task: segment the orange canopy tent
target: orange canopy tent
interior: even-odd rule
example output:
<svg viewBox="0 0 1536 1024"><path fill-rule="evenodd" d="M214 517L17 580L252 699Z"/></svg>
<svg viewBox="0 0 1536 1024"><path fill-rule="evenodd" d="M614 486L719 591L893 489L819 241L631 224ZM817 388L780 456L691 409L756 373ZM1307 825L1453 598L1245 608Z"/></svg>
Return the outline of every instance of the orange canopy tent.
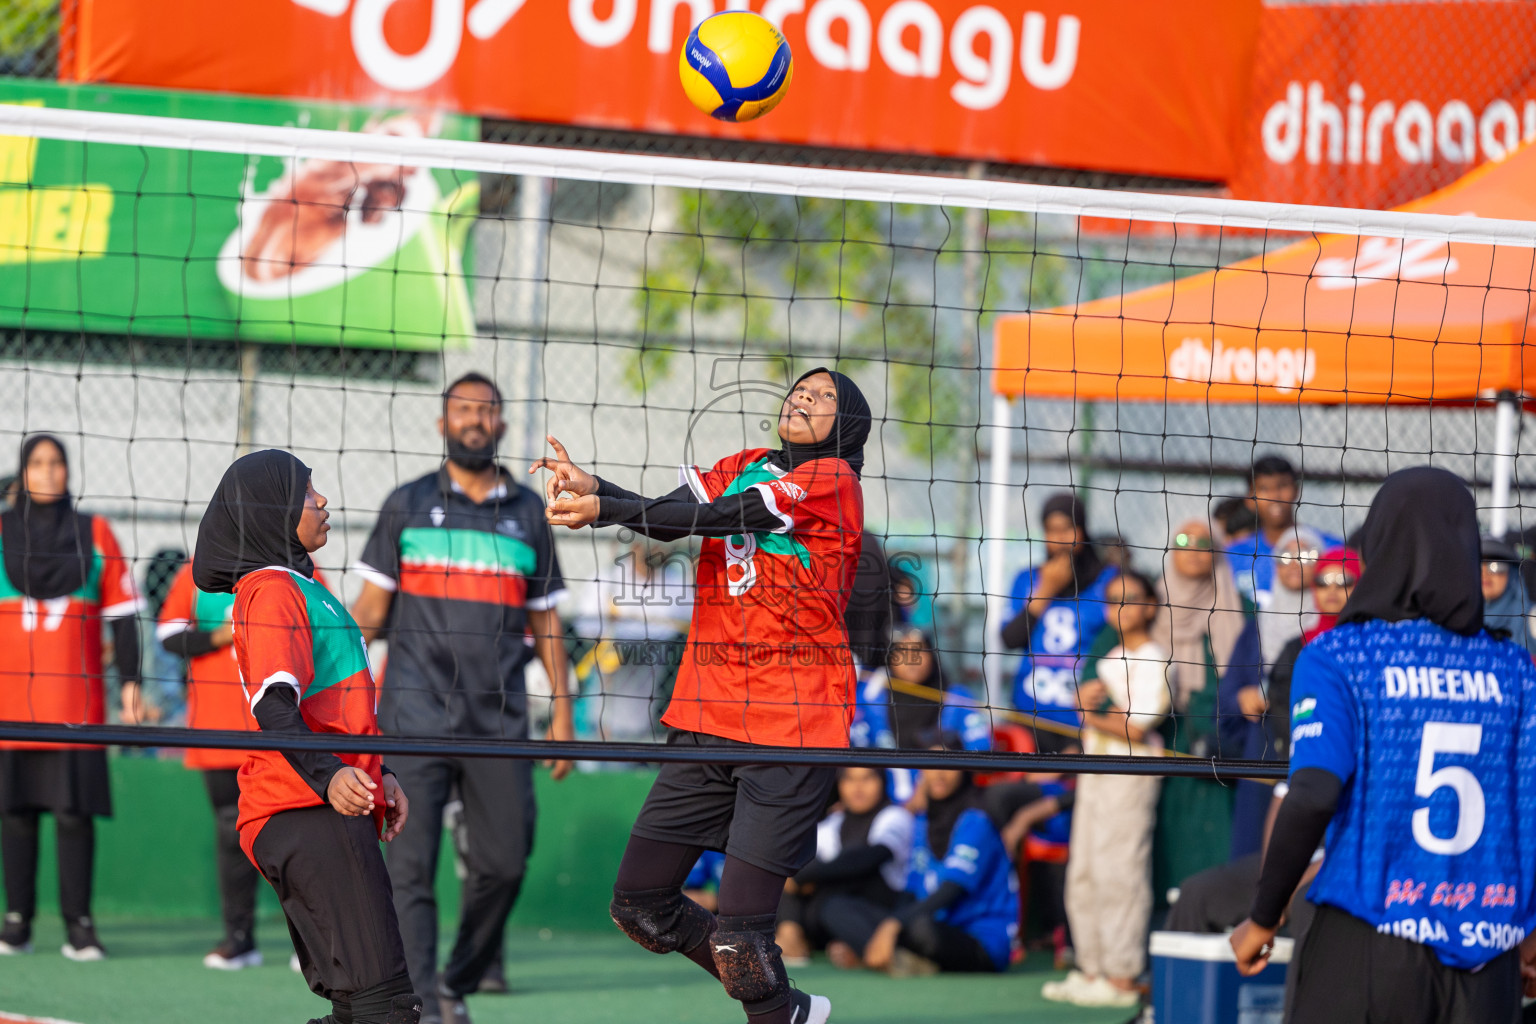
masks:
<svg viewBox="0 0 1536 1024"><path fill-rule="evenodd" d="M1494 461L1493 528L1502 532L1507 510L1519 402L1536 392L1536 333L1532 334L1535 249L1436 240L1321 234L1282 249L1156 287L1069 306L1000 317L995 326L992 518L1002 522L1008 461L1008 400L1022 395L1108 401L1263 403L1427 403L1499 399ZM1399 208L1407 211L1536 221L1536 145L1472 172L1443 190ZM1001 545L994 545L989 562L989 578L1001 579Z"/></svg>
<svg viewBox="0 0 1536 1024"><path fill-rule="evenodd" d="M995 327L994 391L999 394L1126 400L1311 403L1460 401L1536 392L1536 348L1529 348L1536 250L1446 241L1327 235L1161 286L1066 307L1001 317ZM1474 171L1445 189L1400 208L1404 211L1536 220L1536 150L1536 145Z"/></svg>

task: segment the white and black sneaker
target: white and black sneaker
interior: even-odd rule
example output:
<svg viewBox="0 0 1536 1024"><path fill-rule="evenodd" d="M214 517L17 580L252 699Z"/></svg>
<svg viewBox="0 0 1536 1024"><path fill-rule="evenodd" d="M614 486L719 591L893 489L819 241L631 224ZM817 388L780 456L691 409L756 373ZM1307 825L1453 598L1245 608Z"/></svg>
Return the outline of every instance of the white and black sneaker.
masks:
<svg viewBox="0 0 1536 1024"><path fill-rule="evenodd" d="M5 914L0 932L0 955L18 955L32 953L34 948L31 938L31 923L23 917L21 913L12 911Z"/></svg>
<svg viewBox="0 0 1536 1024"><path fill-rule="evenodd" d="M61 948L61 952L67 959L77 962L96 962L106 959L106 952L95 932L93 921L88 917L83 917L73 921L66 922L67 941Z"/></svg>
<svg viewBox="0 0 1536 1024"><path fill-rule="evenodd" d="M830 1020L831 1002L827 997L809 994L796 989L791 992L792 1007L791 1011L790 1024L826 1024Z"/></svg>
<svg viewBox="0 0 1536 1024"><path fill-rule="evenodd" d="M262 966L263 957L260 951L252 944L242 947L226 939L206 955L202 960L203 966L212 969L226 971L236 971Z"/></svg>

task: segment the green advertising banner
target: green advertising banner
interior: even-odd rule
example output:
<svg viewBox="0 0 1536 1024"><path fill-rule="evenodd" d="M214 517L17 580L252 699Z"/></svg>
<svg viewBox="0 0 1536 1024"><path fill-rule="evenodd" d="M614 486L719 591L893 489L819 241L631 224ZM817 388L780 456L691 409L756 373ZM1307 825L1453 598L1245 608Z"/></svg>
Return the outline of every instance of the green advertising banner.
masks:
<svg viewBox="0 0 1536 1024"><path fill-rule="evenodd" d="M210 153L0 136L0 327L428 350L465 345L475 329L465 274L465 237L477 214L479 189L476 175L422 168ZM476 118L230 96L0 79L0 103L103 110L122 113L456 139L479 138Z"/></svg>

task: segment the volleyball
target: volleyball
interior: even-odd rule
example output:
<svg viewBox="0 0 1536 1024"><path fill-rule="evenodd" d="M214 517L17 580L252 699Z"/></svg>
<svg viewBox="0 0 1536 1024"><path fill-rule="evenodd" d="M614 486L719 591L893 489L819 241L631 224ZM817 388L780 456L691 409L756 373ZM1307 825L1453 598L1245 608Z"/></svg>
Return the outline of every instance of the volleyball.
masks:
<svg viewBox="0 0 1536 1024"><path fill-rule="evenodd" d="M705 18L690 34L679 57L679 72L684 91L694 105L717 120L747 122L768 113L785 97L794 71L790 48L782 33L763 17L748 11L727 11Z"/></svg>

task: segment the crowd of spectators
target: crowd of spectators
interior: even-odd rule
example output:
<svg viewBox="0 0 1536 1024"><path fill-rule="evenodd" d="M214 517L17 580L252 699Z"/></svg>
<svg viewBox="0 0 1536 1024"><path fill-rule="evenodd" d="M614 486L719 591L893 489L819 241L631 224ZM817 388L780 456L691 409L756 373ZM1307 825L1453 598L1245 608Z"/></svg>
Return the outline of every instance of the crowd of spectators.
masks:
<svg viewBox="0 0 1536 1024"><path fill-rule="evenodd" d="M1302 646L1333 627L1363 566L1343 540L1298 519L1301 477L1286 459L1267 455L1254 463L1248 491L1174 527L1154 573L1120 537L1091 537L1085 501L1068 491L1049 495L1038 513L1044 559L1018 573L996 639L1019 656L1010 709L992 708L946 672L920 575L888 560L879 538L867 534L846 622L858 680L852 739L857 746L1155 757L1285 759L1289 743L1291 672ZM997 972L1040 949L1070 973L1045 987L1046 998L1085 1005L1133 1007L1140 998L1149 929L1225 930L1246 914L1278 786L1144 775L845 770L818 834L816 859L786 884L777 939L791 965L821 951L839 968L909 975L940 971ZM548 725L552 738L654 740L693 608L686 549L638 540L576 598L570 628L559 617L564 584L540 499L495 463L501 399L491 381L471 374L449 388L441 426L450 460L391 495L357 568L366 583L352 611L367 637L391 641L379 717L386 733L519 737L531 732L523 669L535 660L556 696L573 675L579 699ZM99 722L103 675L115 673L123 720L254 729L230 656L229 604L195 590L184 554L157 551L138 584L104 520L74 511L64 443L42 435L28 440L15 484L8 486L0 601L17 601L32 661L0 667L0 718ZM392 844L389 860L414 983L444 1019L466 1020L465 993L504 985L499 939L521 884L537 815L526 762L394 758L394 770L410 780L415 838ZM94 817L112 813L103 751L33 745L0 748L0 823L8 904L0 954L30 949L40 814L55 816L69 956L94 960L106 955L89 916ZM216 824L225 934L204 962L226 971L256 964L253 873L234 839L237 755L187 751L186 766L203 773ZM1483 541L1485 620L1536 654L1527 561L1513 538ZM445 807L467 872L462 923L447 966L439 970L433 883ZM453 559L431 547L447 530L475 551L502 551L521 568L515 603L502 596L489 619L470 568L455 582ZM5 704L22 674L46 671L82 679L78 694L40 718L38 705ZM706 906L720 856L706 853L688 884ZM70 624L56 665L38 644L53 617ZM132 625L145 607L158 623L142 655ZM1308 916L1299 897L1291 927L1303 929ZM421 566L451 578L428 587Z"/></svg>

